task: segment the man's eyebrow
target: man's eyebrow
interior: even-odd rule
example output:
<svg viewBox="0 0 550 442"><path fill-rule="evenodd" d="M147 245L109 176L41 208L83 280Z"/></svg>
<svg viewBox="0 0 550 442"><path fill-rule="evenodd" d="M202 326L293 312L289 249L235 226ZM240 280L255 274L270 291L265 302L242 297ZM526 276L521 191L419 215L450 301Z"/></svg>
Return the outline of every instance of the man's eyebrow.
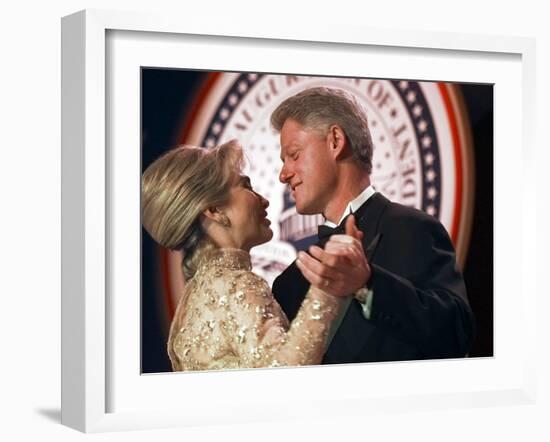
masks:
<svg viewBox="0 0 550 442"><path fill-rule="evenodd" d="M284 159L283 152L288 156L290 154L295 151L298 147L293 144L295 143L291 143L291 144L283 146L281 146L281 150L280 148L281 153L279 157L282 162L284 163Z"/></svg>

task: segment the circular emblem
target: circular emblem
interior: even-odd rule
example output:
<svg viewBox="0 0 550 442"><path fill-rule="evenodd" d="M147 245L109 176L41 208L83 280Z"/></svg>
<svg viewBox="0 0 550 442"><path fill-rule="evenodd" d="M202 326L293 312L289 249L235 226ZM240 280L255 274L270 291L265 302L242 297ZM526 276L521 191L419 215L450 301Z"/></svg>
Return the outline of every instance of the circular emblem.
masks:
<svg viewBox="0 0 550 442"><path fill-rule="evenodd" d="M317 226L324 221L320 215L304 216L297 214L292 196L278 178L281 166L279 136L270 126L270 113L285 99L309 87L324 86L343 89L353 95L366 110L374 146L371 181L375 189L393 201L422 210L439 219L449 232L457 250L459 262L463 259L468 240L471 220L471 208L466 197L473 189L473 168L470 131L460 94L455 86L445 83L354 78L341 78L243 73L217 73L211 75L208 87L197 102L187 123L181 142L211 147L233 139L239 140L249 161L245 171L250 177L254 188L271 202L268 211L274 233L273 241L252 249L251 253L254 270L270 282L294 260L297 252L316 240ZM179 259L174 264L179 268Z"/></svg>

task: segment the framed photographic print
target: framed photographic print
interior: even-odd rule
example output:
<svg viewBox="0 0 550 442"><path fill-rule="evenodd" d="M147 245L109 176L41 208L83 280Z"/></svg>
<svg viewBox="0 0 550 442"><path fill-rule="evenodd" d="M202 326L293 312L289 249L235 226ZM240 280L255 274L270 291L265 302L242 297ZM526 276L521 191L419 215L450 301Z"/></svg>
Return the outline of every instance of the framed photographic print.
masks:
<svg viewBox="0 0 550 442"><path fill-rule="evenodd" d="M483 37L381 32L334 29L329 36L312 26L288 35L269 29L219 27L203 22L182 25L171 18L86 10L63 19L63 233L62 422L83 432L240 422L326 415L336 402L341 416L377 409L436 408L531 402L534 392L532 354L534 302L529 266L521 265L521 276L511 281L504 276L517 271L517 265L503 258L503 250L525 260L525 249L519 245L531 242L528 219L509 219L505 228L495 221L505 217L509 199L525 202L524 188L507 186L507 178L517 170L517 146L522 146L522 158L527 161L530 144L528 134L533 105L533 41L522 39L491 39ZM181 255L156 247L141 226L140 189L143 170L163 152L182 143L211 147L238 138L248 159L245 170L258 192L268 198L274 240L251 251L252 269L270 283L314 239L319 217L299 217L287 186L278 179L280 167L278 136L269 125L269 115L282 100L312 86L340 87L356 97L367 111L374 147L372 182L378 193L439 219L453 241L476 319L478 337L468 358L342 364L275 368L172 372L166 354L167 331L184 283L180 273ZM511 228L523 241L505 241ZM376 384L360 382L366 377L378 379ZM298 386L301 393L289 403ZM506 327L513 321L522 327Z"/></svg>

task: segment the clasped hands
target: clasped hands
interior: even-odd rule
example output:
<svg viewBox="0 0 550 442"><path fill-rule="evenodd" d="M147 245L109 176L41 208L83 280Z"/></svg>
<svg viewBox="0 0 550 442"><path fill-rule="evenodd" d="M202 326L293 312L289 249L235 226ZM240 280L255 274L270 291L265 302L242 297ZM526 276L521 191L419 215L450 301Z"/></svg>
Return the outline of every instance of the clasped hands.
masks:
<svg viewBox="0 0 550 442"><path fill-rule="evenodd" d="M331 236L324 249L317 246L312 246L308 249L310 254L300 251L296 263L305 278L314 286L332 295L342 297L354 294L358 290L366 285L371 275L371 269L365 255L361 241L364 234L356 228L354 215L350 215L346 220L345 227L345 234L336 234Z"/></svg>

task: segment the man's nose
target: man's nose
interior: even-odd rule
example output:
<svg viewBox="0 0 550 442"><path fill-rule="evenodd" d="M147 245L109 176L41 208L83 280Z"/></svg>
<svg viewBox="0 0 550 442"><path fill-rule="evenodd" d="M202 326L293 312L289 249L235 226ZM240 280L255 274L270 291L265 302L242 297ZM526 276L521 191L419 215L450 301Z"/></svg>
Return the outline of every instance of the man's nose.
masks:
<svg viewBox="0 0 550 442"><path fill-rule="evenodd" d="M291 175L290 174L288 170L286 165L283 164L283 166L279 174L279 178L280 182L284 184L287 183Z"/></svg>

